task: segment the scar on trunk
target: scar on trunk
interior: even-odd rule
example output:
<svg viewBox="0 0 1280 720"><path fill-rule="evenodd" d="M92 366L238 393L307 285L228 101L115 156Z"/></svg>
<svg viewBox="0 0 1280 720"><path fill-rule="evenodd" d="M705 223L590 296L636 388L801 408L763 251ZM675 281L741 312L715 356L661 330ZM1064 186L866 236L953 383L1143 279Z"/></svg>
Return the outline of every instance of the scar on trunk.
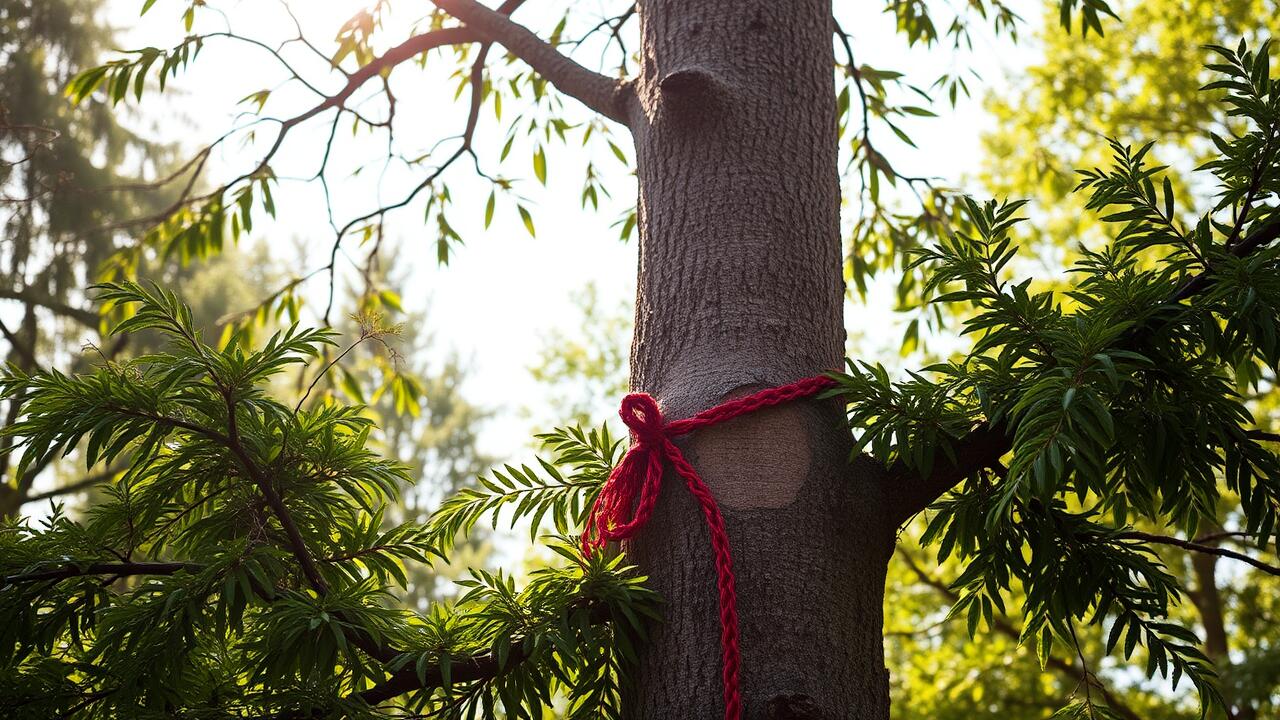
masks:
<svg viewBox="0 0 1280 720"><path fill-rule="evenodd" d="M769 699L766 716L767 720L825 720L826 718L813 699L805 695L797 694L787 696L779 695Z"/></svg>
<svg viewBox="0 0 1280 720"><path fill-rule="evenodd" d="M701 430L694 437L689 448L695 455L691 459L721 505L741 509L786 507L794 501L807 476L812 456L805 412L800 403L789 403L748 414L725 423ZM725 398L749 395L753 388L739 388Z"/></svg>

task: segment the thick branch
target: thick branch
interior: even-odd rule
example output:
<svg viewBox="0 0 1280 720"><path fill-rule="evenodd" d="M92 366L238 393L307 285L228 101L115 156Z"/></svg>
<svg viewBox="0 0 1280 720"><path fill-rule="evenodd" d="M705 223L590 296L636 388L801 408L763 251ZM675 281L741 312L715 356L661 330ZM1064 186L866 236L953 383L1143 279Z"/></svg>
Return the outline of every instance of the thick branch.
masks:
<svg viewBox="0 0 1280 720"><path fill-rule="evenodd" d="M899 523L926 508L944 493L964 479L984 469L994 467L1003 455L1012 448L1013 436L1006 428L993 428L984 423L956 442L957 464L944 463L936 467L928 477L920 478L917 473L899 461L889 472L890 492L894 497L893 506ZM1280 237L1280 219L1272 219L1229 250L1236 257L1244 257L1270 244ZM1207 270L1194 276L1180 286L1166 301L1171 305L1179 304L1208 289L1213 283L1212 270ZM1149 327L1137 325L1125 337L1130 340Z"/></svg>
<svg viewBox="0 0 1280 720"><path fill-rule="evenodd" d="M444 682L439 665L434 663L425 669L425 679L420 679L413 665L409 665L394 674L384 682L359 694L360 699L371 706L376 706L398 696L421 689L442 687ZM450 683L469 682L494 678L501 672L496 656L487 654L467 658L451 659ZM524 642L512 642L507 661L508 668L525 660Z"/></svg>
<svg viewBox="0 0 1280 720"><path fill-rule="evenodd" d="M563 54L521 25L510 20L506 15L488 8L473 0L433 0L438 7L466 24L466 28L480 33L486 40L498 43L527 64L562 92L577 99L593 110L615 121L626 125L631 89L629 84L589 70Z"/></svg>
<svg viewBox="0 0 1280 720"><path fill-rule="evenodd" d="M888 474L890 509L896 526L928 506L949 489L976 472L996 466L1011 446L1011 437L1001 429L993 429L983 424L955 443L955 463L941 456L927 477L922 478L901 460L894 463Z"/></svg>
<svg viewBox="0 0 1280 720"><path fill-rule="evenodd" d="M4 576L0 586L53 580L55 581L69 578L96 575L116 576L157 575L171 575L183 570L194 570L203 567L197 564L182 562L124 562L120 563L95 563L84 566L70 565L55 569L24 574Z"/></svg>
<svg viewBox="0 0 1280 720"><path fill-rule="evenodd" d="M412 37L387 51L350 75L346 84L340 91L307 111L285 121L282 131L299 124L331 108L341 108L352 95L369 80L379 76L384 70L389 69L431 50L445 46L474 42L482 39L481 34L469 28L443 28Z"/></svg>
<svg viewBox="0 0 1280 720"><path fill-rule="evenodd" d="M1237 257L1244 257L1280 238L1280 219L1273 220L1251 234L1238 244L1230 248L1231 253ZM1171 300L1174 304L1187 299L1207 289L1212 284L1212 277L1209 271L1204 271L1194 276L1180 287Z"/></svg>

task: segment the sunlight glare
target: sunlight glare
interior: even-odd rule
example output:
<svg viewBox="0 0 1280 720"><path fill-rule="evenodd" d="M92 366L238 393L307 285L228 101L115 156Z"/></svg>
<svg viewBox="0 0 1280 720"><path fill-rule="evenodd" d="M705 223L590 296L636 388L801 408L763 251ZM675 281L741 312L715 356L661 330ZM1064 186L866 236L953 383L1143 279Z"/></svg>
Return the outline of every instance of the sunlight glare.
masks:
<svg viewBox="0 0 1280 720"><path fill-rule="evenodd" d="M289 5L300 18L306 17L328 25L333 25L335 29L358 14L364 12L374 12L377 6L382 6L381 11L385 13L389 8L384 0L300 0L293 0Z"/></svg>

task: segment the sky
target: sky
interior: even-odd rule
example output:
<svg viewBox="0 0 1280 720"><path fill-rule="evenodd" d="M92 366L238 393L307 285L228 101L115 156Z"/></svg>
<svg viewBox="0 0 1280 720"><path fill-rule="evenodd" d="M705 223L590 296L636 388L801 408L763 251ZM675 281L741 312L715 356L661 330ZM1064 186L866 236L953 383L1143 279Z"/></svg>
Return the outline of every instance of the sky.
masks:
<svg viewBox="0 0 1280 720"><path fill-rule="evenodd" d="M500 172L516 181L536 224L537 237L530 238L513 207L501 205L487 231L481 220L490 185L461 164L447 175L455 209L448 216L466 242L443 267L435 262L434 230L424 229L422 203L408 207L388 220L391 265L402 279L405 309L423 312L434 363L456 355L469 367L465 396L493 413L479 437L484 452L503 459L526 455L534 428L524 407L554 406L556 401L527 372L549 332L575 334L579 317L570 302L574 292L593 282L605 306L631 305L635 294L636 240L620 242L615 222L634 201L635 185L627 167L607 153L588 153L573 143L548 147L549 183L544 189L534 180L527 147L518 144L505 164L494 163L505 129L486 111L476 133L486 172ZM907 69L925 86L944 69L968 63L984 78L955 110L941 102L934 109L943 117L916 121L908 127L920 149L880 145L904 174L936 176L961 187L981 163L980 135L991 126L980 100L988 88L999 88L1035 55L1032 38L1040 7L1029 4L1020 47L980 31L972 52L910 51L878 4L850 4L838 14L842 27L853 35L858 61L882 68ZM191 68L172 80L164 96L148 95L137 107L137 122L193 150L243 121L240 99L261 89L274 88L265 112L287 117L314 102L314 97L295 85L279 87L284 76L268 53L242 44L211 40ZM318 184L284 181L275 193L276 221L256 224L250 242L267 242L275 259L298 273L324 264L334 236ZM441 61L421 70L405 65L392 76L397 98L396 143L405 147L423 147L459 131L466 109L454 100L455 84ZM385 155L385 136L351 137L346 126L338 132L330 177L337 223L378 206L377 199L399 199L423 172L399 168L347 177L349 170ZM141 18L142 0L110 0L106 19L118 29L121 48L175 46L185 34L180 19L185 1L160 0ZM225 26L273 45L293 34L292 24L275 0L233 0L212 4L226 15L198 15L196 32ZM895 352L903 328L893 318L891 281L874 285L866 307L856 308L858 351L881 355ZM344 21L373 0L294 0L291 4L307 36L327 53ZM278 176L311 176L330 127L319 119L292 132L273 165ZM209 161L208 178L221 182L251 167L272 135L268 131L255 142L224 144ZM565 8L563 1L535 0L515 17L545 37ZM289 47L289 59L322 89L331 91L342 83L319 59L295 44ZM408 37L408 19L421 13L426 3L394 0L381 47ZM582 168L590 159L612 196L596 211L580 207ZM574 10L596 19L617 3L575 2ZM306 286L306 295L322 308L328 288L322 277ZM587 122L591 116L572 99L565 100L569 120ZM576 57L589 66L598 55L589 45ZM355 273L346 265L338 280L349 280ZM366 109L373 116L381 112L375 99ZM617 399L604 398L599 407L610 408Z"/></svg>

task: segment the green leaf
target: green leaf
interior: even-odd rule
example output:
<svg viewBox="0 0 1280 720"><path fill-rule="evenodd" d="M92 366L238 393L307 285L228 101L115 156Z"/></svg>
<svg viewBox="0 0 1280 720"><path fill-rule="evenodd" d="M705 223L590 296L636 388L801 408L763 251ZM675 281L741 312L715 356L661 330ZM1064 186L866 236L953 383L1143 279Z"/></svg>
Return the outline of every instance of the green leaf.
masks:
<svg viewBox="0 0 1280 720"><path fill-rule="evenodd" d="M546 155L543 147L539 145L534 152L532 161L535 174L540 183L545 186L547 181L547 176Z"/></svg>
<svg viewBox="0 0 1280 720"><path fill-rule="evenodd" d="M531 237L536 237L536 233L532 217L528 210L522 205L517 204L517 209L525 228Z"/></svg>
<svg viewBox="0 0 1280 720"><path fill-rule="evenodd" d="M625 165L629 163L623 150L617 145L610 140L606 142L616 158Z"/></svg>

